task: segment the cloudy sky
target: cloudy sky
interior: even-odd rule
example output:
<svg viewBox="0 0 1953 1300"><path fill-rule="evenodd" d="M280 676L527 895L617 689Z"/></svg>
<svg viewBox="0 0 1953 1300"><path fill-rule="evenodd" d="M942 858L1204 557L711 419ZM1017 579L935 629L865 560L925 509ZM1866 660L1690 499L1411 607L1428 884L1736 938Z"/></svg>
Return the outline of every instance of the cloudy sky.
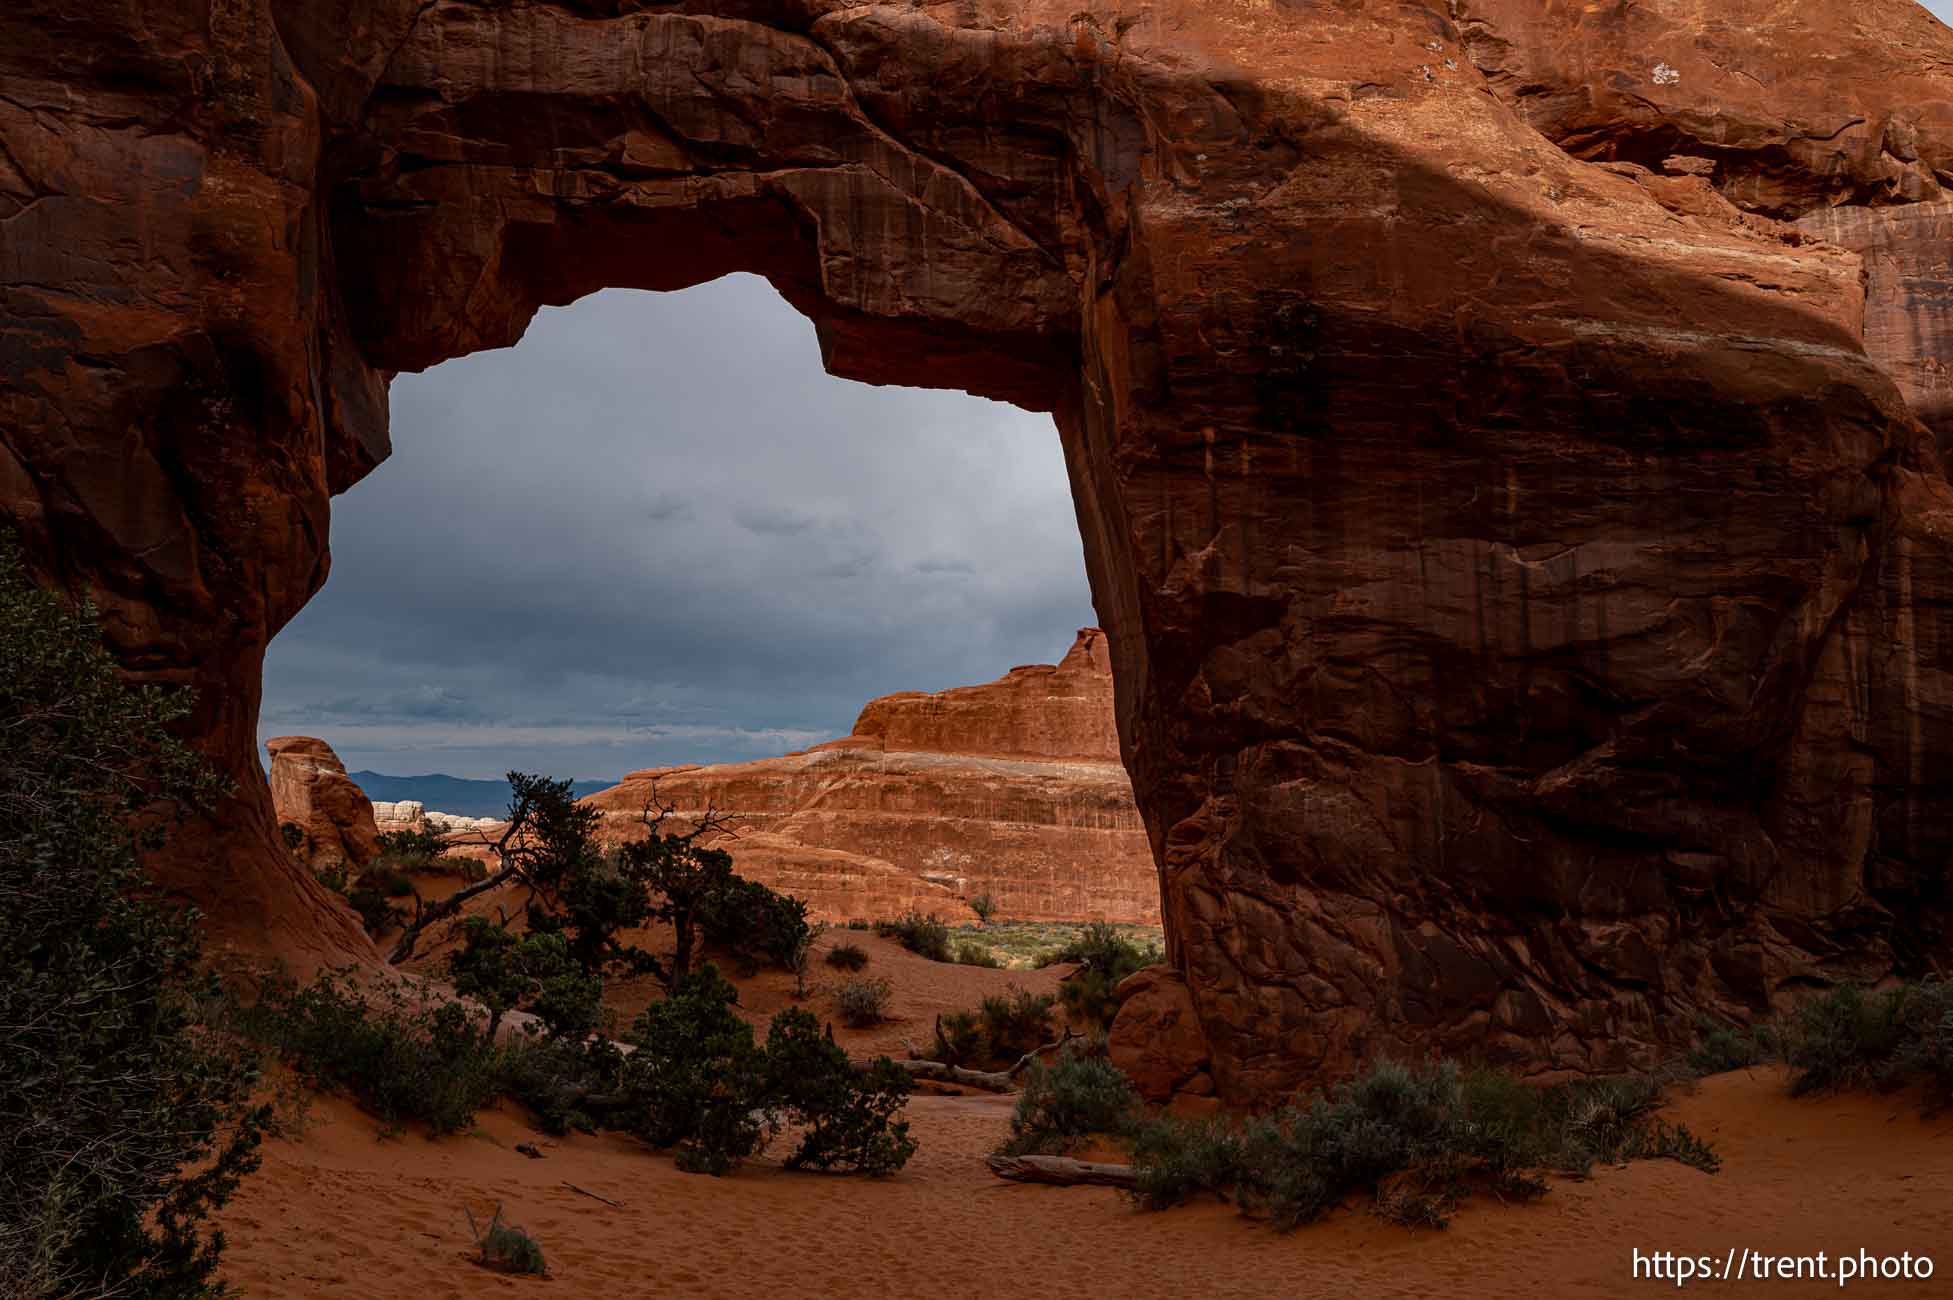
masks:
<svg viewBox="0 0 1953 1300"><path fill-rule="evenodd" d="M566 777L615 777L641 765L763 757L846 733L861 705L876 694L986 681L1021 663L1053 661L1094 618L1057 435L1049 418L958 393L871 387L824 374L812 328L761 279L737 275L678 294L609 291L539 315L518 348L466 356L392 386L394 456L334 504L332 578L270 648L261 732L320 735L355 769L496 778L513 766Z"/></svg>

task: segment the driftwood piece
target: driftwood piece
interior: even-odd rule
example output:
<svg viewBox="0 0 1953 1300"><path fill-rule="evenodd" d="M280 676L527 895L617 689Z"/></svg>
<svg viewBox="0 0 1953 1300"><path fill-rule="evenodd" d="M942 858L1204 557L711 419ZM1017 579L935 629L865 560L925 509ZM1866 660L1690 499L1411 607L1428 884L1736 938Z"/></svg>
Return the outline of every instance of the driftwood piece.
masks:
<svg viewBox="0 0 1953 1300"><path fill-rule="evenodd" d="M892 1063L915 1078L939 1082L952 1083L988 1091L1003 1093L1013 1091L1014 1087L1010 1075L1005 1072L978 1071L941 1062L918 1060L897 1060ZM857 1068L866 1069L872 1066L872 1061L856 1061Z"/></svg>
<svg viewBox="0 0 1953 1300"><path fill-rule="evenodd" d="M995 1175L1006 1180L1062 1186L1101 1186L1130 1189L1136 1185L1136 1175L1132 1166L1079 1160L1062 1157L1036 1155L1014 1156L993 1155L987 1158L987 1164Z"/></svg>

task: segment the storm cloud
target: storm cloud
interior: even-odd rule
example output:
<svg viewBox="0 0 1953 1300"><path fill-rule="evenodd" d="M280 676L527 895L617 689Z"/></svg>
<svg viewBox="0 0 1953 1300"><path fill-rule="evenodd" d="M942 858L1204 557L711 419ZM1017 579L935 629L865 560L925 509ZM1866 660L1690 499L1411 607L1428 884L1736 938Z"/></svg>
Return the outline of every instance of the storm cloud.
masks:
<svg viewBox="0 0 1953 1300"><path fill-rule="evenodd" d="M334 503L331 580L270 648L261 732L321 735L356 769L493 778L513 766L563 776L616 776L635 766L756 757L846 733L862 703L876 694L977 682L1063 653L1075 629L1094 620L1058 437L1049 418L962 394L865 386L825 375L812 328L761 279L737 275L675 295L611 291L539 315L517 348L467 356L392 386L394 456Z"/></svg>

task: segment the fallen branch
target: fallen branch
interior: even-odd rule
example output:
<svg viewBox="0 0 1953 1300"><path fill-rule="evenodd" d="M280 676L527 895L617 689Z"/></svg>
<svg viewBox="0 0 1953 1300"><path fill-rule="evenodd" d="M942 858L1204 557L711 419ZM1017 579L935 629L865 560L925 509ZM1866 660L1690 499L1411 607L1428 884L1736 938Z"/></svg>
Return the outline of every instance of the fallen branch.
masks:
<svg viewBox="0 0 1953 1300"><path fill-rule="evenodd" d="M892 1063L915 1078L938 1082L952 1083L988 1091L1003 1093L1015 1091L1009 1073L973 1070L941 1062L917 1060L897 1060ZM872 1067L871 1061L855 1061L856 1068L865 1069Z"/></svg>
<svg viewBox="0 0 1953 1300"><path fill-rule="evenodd" d="M1004 1074L1008 1077L1013 1077L1022 1071L1036 1059L1044 1054L1059 1051L1076 1039L1082 1039L1083 1035L1078 1033L1067 1027L1060 1039L1034 1049L1025 1055Z"/></svg>
<svg viewBox="0 0 1953 1300"><path fill-rule="evenodd" d="M622 1203L580 1187L566 1180L562 1185L576 1193L599 1201L614 1208L624 1208Z"/></svg>
<svg viewBox="0 0 1953 1300"><path fill-rule="evenodd" d="M1131 1190L1136 1184L1136 1175L1133 1166L1085 1161L1062 1157L1033 1155L1019 1156L993 1155L987 1158L987 1164L995 1175L1006 1180L1062 1186L1104 1186Z"/></svg>

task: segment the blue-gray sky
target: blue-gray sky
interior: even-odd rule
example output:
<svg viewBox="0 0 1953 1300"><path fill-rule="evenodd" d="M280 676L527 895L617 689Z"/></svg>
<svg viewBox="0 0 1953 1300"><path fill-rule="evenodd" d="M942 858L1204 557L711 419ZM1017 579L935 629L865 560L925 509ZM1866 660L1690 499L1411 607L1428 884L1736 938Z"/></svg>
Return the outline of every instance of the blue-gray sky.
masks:
<svg viewBox="0 0 1953 1300"><path fill-rule="evenodd" d="M1922 0L1926 8L1932 12L1943 22L1953 23L1953 0Z"/></svg>
<svg viewBox="0 0 1953 1300"><path fill-rule="evenodd" d="M355 769L495 778L513 766L563 776L614 776L648 764L757 758L843 734L871 696L988 680L1023 662L1052 662L1094 618L1057 434L1049 418L955 392L868 387L824 374L812 327L759 278L735 276L674 295L609 291L539 315L518 347L461 358L392 386L393 457L333 504L333 572L325 588L270 647L261 733L320 735Z"/></svg>

